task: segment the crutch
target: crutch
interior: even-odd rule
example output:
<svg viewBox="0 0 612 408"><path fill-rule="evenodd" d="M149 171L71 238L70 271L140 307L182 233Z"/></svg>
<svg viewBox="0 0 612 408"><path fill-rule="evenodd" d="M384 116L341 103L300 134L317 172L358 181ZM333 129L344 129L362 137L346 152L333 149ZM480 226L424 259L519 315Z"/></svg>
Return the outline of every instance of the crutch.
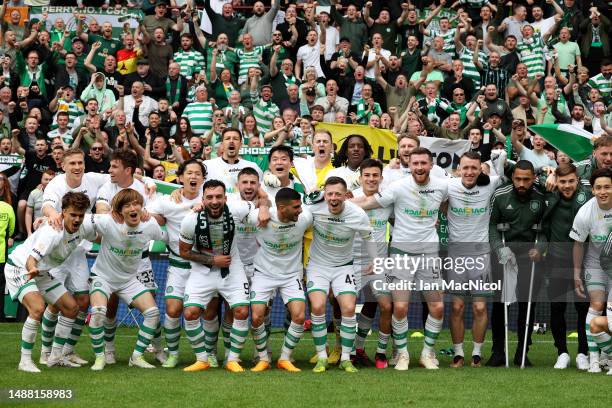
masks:
<svg viewBox="0 0 612 408"><path fill-rule="evenodd" d="M521 365L521 369L525 368L526 353L529 330L530 315L532 302L532 296L534 280L535 268L535 261L532 261L528 299L527 313L526 320L525 333L523 341L523 345ZM541 229L541 224L534 224L532 228L536 232L535 238L534 245L537 246L538 240L538 234Z"/></svg>
<svg viewBox="0 0 612 408"><path fill-rule="evenodd" d="M504 316L505 338L505 365L507 369L509 367L509 363L508 340L508 303L504 300ZM506 246L505 237L505 232L510 229L509 223L497 223L497 229L501 234L502 239L502 243L504 247Z"/></svg>

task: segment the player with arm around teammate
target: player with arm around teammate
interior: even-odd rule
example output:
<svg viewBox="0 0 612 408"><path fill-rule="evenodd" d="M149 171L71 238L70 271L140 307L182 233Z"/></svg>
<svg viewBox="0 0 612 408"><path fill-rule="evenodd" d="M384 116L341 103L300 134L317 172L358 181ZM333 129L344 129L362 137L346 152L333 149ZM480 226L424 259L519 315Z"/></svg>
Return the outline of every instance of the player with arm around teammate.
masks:
<svg viewBox="0 0 612 408"><path fill-rule="evenodd" d="M290 372L301 371L291 363L291 354L303 334L303 326L305 318L305 300L303 283L302 249L304 232L312 223L312 215L308 210L302 208L301 195L292 188L282 188L276 193L275 200L276 207L270 210L270 220L266 226L258 229L256 235L260 246L254 258L254 273L252 278L250 295L252 331L260 362L250 371L259 372L271 368L266 347L267 335L264 325L264 318L268 303L278 289L290 314L291 321L285 337L277 367ZM248 223L255 224L258 219L258 210L249 214Z"/></svg>
<svg viewBox="0 0 612 408"><path fill-rule="evenodd" d="M99 188L110 179L108 175L96 173L85 173L84 152L79 148L72 148L65 151L62 160L62 167L64 174L57 175L46 187L43 195L42 214L48 218L48 223L57 230L62 230L62 212L61 205L63 196L69 192L81 192L87 195L92 207L95 203ZM80 244L60 266L51 270L50 274L63 283L66 288L73 294L79 306L79 311L71 332L65 344L65 353L72 363L87 364L87 361L83 359L74 352L74 348L81 334L89 308L89 280L90 272L86 257L87 250L91 248L91 243L84 240ZM54 331L57 320L57 312L51 304L45 311L42 323L42 330L43 334ZM41 363L46 362L48 354L41 352ZM91 208L86 211L90 212Z"/></svg>
<svg viewBox="0 0 612 408"><path fill-rule="evenodd" d="M359 315L357 323L357 330L355 342L355 354L352 358L356 364L367 365L369 361L365 351L365 340L372 326L373 318L376 313L376 306L380 307L379 332L375 358L375 366L381 369L387 367L386 348L391 332L391 318L392 310L391 293L380 286L384 281L384 275L378 274L366 274L368 263L363 241L357 236L353 250L355 259L354 264L354 270L357 289L364 292L365 302ZM361 187L353 191L353 197L372 196L378 193L382 182L383 164L378 160L369 158L363 161L359 168L360 176L359 180ZM376 251L379 259L387 258L388 248L386 233L389 219L394 209L390 206L366 211L373 231L373 240L376 244ZM371 314L365 314L366 307Z"/></svg>
<svg viewBox="0 0 612 408"><path fill-rule="evenodd" d="M9 293L13 299L18 299L28 311L28 317L22 329L21 354L19 370L36 373L40 372L32 360L31 356L38 328L45 309L45 301L61 311L51 354L47 360L48 366L61 365L72 367L79 367L65 359L62 353L64 343L69 334L79 309L74 297L68 292L62 283L49 274L49 270L65 261L82 239L95 239L95 233L90 223L83 225L85 214L91 203L84 193L67 193L62 199L62 231L57 231L49 225L43 225L9 256L4 272Z"/></svg>
<svg viewBox="0 0 612 408"><path fill-rule="evenodd" d="M448 182L444 179L429 176L433 165L433 157L429 149L418 147L412 150L409 155L410 176L394 182L379 193L369 197L354 199L365 210L393 205L395 218L394 232L389 254L398 261L389 273L392 279L391 291L393 302L392 326L394 341L398 351L398 359L395 369L402 371L409 370L409 357L407 346L408 323L407 319L410 291L415 290L422 291L428 306L429 314L426 321L424 344L419 361L420 365L428 369L438 369L438 364L433 347L442 328L444 306L442 296L442 283L438 255L439 238L435 228L440 210L447 200Z"/></svg>
<svg viewBox="0 0 612 408"><path fill-rule="evenodd" d="M111 201L112 214L95 215L94 222L95 230L102 239L99 254L92 268L92 277L90 281L90 298L91 306L90 335L94 352L96 356L95 362L91 369L95 371L103 370L106 364L104 353L103 324L106 313L106 306L112 293L114 293L127 304L136 308L142 313L144 320L139 329L137 342L128 365L143 368L155 368L144 359L144 353L154 335L159 322L159 312L154 298L144 285L137 278L138 268L143 252L148 247L150 240L163 240L165 235L155 220L142 221L144 199L142 195L133 189L128 188L119 191Z"/></svg>
<svg viewBox="0 0 612 408"><path fill-rule="evenodd" d="M448 279L460 283L491 282L491 274L488 238L489 216L489 201L495 190L502 182L502 178L496 175L488 176L482 172L480 154L472 152L466 152L461 156L459 166L460 178L449 179L448 192L449 257L453 259L454 268L449 273ZM472 328L473 344L471 367L481 367L481 350L485 337L488 322L486 304L486 298L493 294L487 290L462 290L453 293L452 308L450 324L454 355L451 367L456 368L463 366L464 362L463 342L465 330L464 323L465 296L472 296L473 324ZM472 258L470 269L466 267L468 258Z"/></svg>
<svg viewBox="0 0 612 408"><path fill-rule="evenodd" d="M312 334L318 357L318 361L312 371L319 373L325 371L328 365L326 348L327 338L327 328L325 314L326 303L330 286L339 304L342 314L340 327L341 349L340 368L348 372L357 372L349 357L354 345L356 326L355 306L357 293L355 283L353 264L354 259L352 251L355 235L359 234L366 243L366 249L371 260L376 257L376 252L371 243L371 227L366 213L356 205L347 201L347 186L345 181L338 177L330 177L324 183L324 202L315 203L309 208L314 217L313 238L307 270L308 281L307 290L311 306Z"/></svg>
<svg viewBox="0 0 612 408"><path fill-rule="evenodd" d="M208 357L204 342L204 333L200 319L204 309L208 307L212 299L219 295L226 299L233 313L233 321L230 339L230 350L226 360L226 369L231 372L243 372L239 359L248 331L249 286L239 254L236 237L236 222L245 219L255 207L253 203L240 200L227 202L225 183L213 178L204 183L202 201L204 207L202 211L188 214L181 224L179 247L180 258L193 262L186 285L183 301L186 334L196 355L196 362L183 370L188 372L201 371L210 368ZM259 218L261 223L267 222L267 200L261 200L260 205Z"/></svg>
<svg viewBox="0 0 612 408"><path fill-rule="evenodd" d="M191 262L180 257L179 246L180 230L183 219L192 211L192 207L202 205L202 186L206 177L206 169L202 162L194 159L190 159L181 164L177 171L177 175L183 186L180 193L180 203L175 202L170 196L162 196L152 202L147 209L160 225L166 225L168 237L169 263L164 297L166 308L166 314L164 320L164 333L169 354L168 358L162 367L167 368L175 368L178 363L178 355L181 326L180 318L183 311L183 299L185 292L185 286L191 270Z"/></svg>
<svg viewBox="0 0 612 408"><path fill-rule="evenodd" d="M134 173L139 164L136 154L129 150L116 150L110 156L109 179L98 191L95 208L97 214L106 214L111 212L111 203L114 196L120 191L127 188L131 188L143 196L145 206L147 202L147 195L144 183L134 177ZM116 294L112 294L107 304L107 312L104 324L105 354L106 364L112 364L116 363L114 338L117 325L116 317L118 309L119 299ZM138 269L137 279L155 296L157 289L148 252L144 250ZM164 363L167 357L161 346L161 328L156 328L156 335L152 341L158 361Z"/></svg>

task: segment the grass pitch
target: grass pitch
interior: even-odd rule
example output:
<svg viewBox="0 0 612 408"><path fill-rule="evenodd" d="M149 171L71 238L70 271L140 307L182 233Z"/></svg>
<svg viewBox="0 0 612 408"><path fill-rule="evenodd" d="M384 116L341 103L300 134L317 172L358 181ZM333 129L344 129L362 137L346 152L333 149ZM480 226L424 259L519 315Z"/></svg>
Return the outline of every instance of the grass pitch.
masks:
<svg viewBox="0 0 612 408"><path fill-rule="evenodd" d="M530 358L535 367L524 370L517 368L473 368L466 366L460 369L447 368L452 357L438 354L441 370L429 371L418 367L418 359L423 339L410 339L411 368L406 372L366 368L353 375L334 368L323 374L313 374L308 359L315 352L310 333L306 333L294 354L302 373L287 373L274 368L269 372L233 374L219 368L197 373L185 373L180 369L165 369L158 367L152 370L129 368L127 362L136 340L136 329L120 328L116 335L117 363L96 374L87 367L76 369L39 367L43 371L40 375L18 372L21 324L1 324L0 329L0 388L72 389L75 395L74 401L15 403L0 402L0 406L81 407L241 407L388 407L411 406L434 407L580 407L597 395L604 398L612 382L610 375L579 372L574 366L575 342L568 342L572 358L572 367L566 370L553 370L556 352L550 335L534 335ZM180 347L181 368L193 362L194 357L183 332ZM77 347L78 354L93 362L93 356L86 329ZM254 344L249 337L242 355L245 368L249 367ZM274 358L278 358L283 335L279 331L271 336ZM437 350L451 346L449 331L445 330L436 346ZM373 358L376 333L368 336L367 352ZM466 332L465 354L471 356L471 336ZM483 347L485 362L490 353L490 342ZM38 362L40 343L38 338L33 357ZM517 344L514 336L511 340L511 357ZM219 352L224 349L220 341Z"/></svg>

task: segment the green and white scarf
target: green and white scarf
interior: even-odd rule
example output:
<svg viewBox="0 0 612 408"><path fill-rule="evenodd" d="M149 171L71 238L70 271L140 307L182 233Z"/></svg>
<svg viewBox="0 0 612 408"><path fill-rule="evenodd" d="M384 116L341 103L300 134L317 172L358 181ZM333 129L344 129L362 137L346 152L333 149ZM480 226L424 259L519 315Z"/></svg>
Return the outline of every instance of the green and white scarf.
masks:
<svg viewBox="0 0 612 408"><path fill-rule="evenodd" d="M170 104L171 105L175 103L180 102L180 94L183 81L183 78L180 74L177 79L176 84L175 94L171 96L171 82L170 77L167 77L165 87L166 85L166 94L169 100Z"/></svg>
<svg viewBox="0 0 612 408"><path fill-rule="evenodd" d="M212 251L213 247L208 219L208 212L206 208L198 214L195 232L195 237L196 247L199 251L206 250ZM226 255L230 254L235 231L235 223L227 205L224 205L222 217L223 221L222 255ZM229 272L229 268L221 268L221 277L224 278L228 276Z"/></svg>

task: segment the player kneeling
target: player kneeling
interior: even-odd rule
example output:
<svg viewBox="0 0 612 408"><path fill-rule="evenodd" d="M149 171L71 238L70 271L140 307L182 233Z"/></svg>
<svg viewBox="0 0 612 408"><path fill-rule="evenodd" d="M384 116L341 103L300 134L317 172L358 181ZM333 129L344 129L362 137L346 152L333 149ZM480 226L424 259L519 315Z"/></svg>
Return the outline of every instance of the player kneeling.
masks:
<svg viewBox="0 0 612 408"><path fill-rule="evenodd" d="M270 220L266 227L257 229L257 239L260 245L254 260L254 274L252 280L250 296L252 328L255 343L260 362L250 371L257 372L270 369L267 350L267 339L264 322L267 305L278 289L291 316L291 322L285 337L277 367L290 372L301 371L291 363L291 353L304 333L303 325L305 318L305 297L302 282L303 276L302 257L303 235L312 222L312 216L309 211L302 209L300 193L290 188L281 188L276 195L275 200L276 207L270 211ZM249 214L249 223L257 223L257 211Z"/></svg>
<svg viewBox="0 0 612 408"><path fill-rule="evenodd" d="M144 320L139 329L137 342L128 365L144 368L155 368L145 360L143 354L153 338L160 319L160 314L152 294L137 278L139 265L143 251L148 247L150 240L164 240L164 234L155 220L140 221L143 217L143 196L136 191L128 188L118 192L112 200L112 214L96 215L94 219L94 226L98 234L102 238L100 251L92 270L90 289L91 315L89 326L93 349L96 356L95 362L91 369L98 372L106 366L104 351L104 322L109 296L114 293L127 304L137 309L142 313Z"/></svg>
<svg viewBox="0 0 612 408"><path fill-rule="evenodd" d="M49 274L49 270L63 263L83 239L95 239L95 233L90 223L82 227L85 214L91 203L85 194L69 192L62 199L63 230L57 232L49 225L42 226L9 256L4 270L7 288L13 300L17 299L28 310L28 316L22 330L21 357L18 370L36 373L40 372L32 360L32 351L46 302L58 308L61 312L53 341L51 354L46 362L48 366L59 365L71 367L80 366L69 362L62 354L64 344L69 335L79 309L75 300L62 284Z"/></svg>

